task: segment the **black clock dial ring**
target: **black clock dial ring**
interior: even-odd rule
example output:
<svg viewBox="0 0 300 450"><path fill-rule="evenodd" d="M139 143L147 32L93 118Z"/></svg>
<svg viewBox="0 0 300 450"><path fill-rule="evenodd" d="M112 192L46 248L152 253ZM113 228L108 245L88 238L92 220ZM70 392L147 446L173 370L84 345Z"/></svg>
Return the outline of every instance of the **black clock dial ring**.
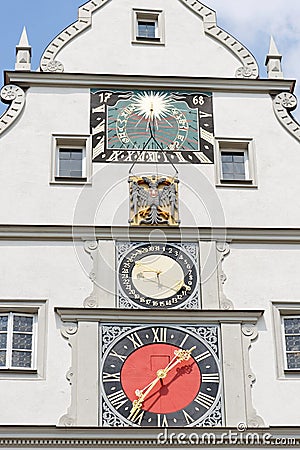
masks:
<svg viewBox="0 0 300 450"><path fill-rule="evenodd" d="M198 273L196 263L186 251L180 246L175 244L157 243L141 243L133 246L120 260L118 270L119 285L125 297L140 307L149 308L159 308L178 307L184 304L194 293L197 287L198 281Z"/></svg>

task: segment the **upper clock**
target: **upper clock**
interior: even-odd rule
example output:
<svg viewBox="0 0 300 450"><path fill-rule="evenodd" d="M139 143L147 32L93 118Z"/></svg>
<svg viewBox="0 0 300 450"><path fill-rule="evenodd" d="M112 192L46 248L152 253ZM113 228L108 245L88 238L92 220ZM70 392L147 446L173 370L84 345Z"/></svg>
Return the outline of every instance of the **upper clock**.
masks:
<svg viewBox="0 0 300 450"><path fill-rule="evenodd" d="M115 90L107 91L93 89L91 93L91 130L93 138L93 160L99 162L113 162L132 163L136 161L150 163L156 162L165 163L172 161L172 163L213 163L213 132L212 93L190 93L163 91L119 91ZM154 138L149 139L150 131L150 124Z"/></svg>
<svg viewBox="0 0 300 450"><path fill-rule="evenodd" d="M119 306L133 308L178 308L182 307L199 308L198 273L198 257L196 245L191 243L187 244L153 243L120 243L117 245L118 255L118 270Z"/></svg>

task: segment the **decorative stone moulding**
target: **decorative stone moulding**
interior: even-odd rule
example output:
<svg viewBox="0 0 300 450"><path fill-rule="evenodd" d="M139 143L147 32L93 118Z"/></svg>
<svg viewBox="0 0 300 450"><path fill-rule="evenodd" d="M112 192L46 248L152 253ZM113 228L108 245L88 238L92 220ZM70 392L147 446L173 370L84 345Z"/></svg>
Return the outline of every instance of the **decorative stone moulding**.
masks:
<svg viewBox="0 0 300 450"><path fill-rule="evenodd" d="M276 96L273 101L273 106L275 114L280 123L286 128L288 132L292 134L300 142L300 126L295 119L291 116L290 111L292 111L296 108L297 104L297 99L295 95L289 92L284 92L277 95Z"/></svg>
<svg viewBox="0 0 300 450"><path fill-rule="evenodd" d="M216 17L216 13L198 0L179 0L184 4L194 11L198 15L200 16L204 23L204 29L205 33L211 36L226 47L241 61L242 67L236 71L235 76L239 78L257 78L259 74L259 70L258 65L254 57L245 46L227 32L217 25Z"/></svg>
<svg viewBox="0 0 300 450"><path fill-rule="evenodd" d="M252 345L252 342L258 337L258 332L256 324L248 324L250 323L242 325L242 337L244 361L245 390L246 400L246 413L247 423L245 424L249 428L254 428L266 426L265 425L263 418L257 414L257 412L253 405L252 400L252 387L256 380L256 377L251 368L250 363L249 351Z"/></svg>
<svg viewBox="0 0 300 450"><path fill-rule="evenodd" d="M229 255L230 251L230 245L226 242L217 242L216 246L217 252L217 268L218 278L219 290L220 308L223 310L230 310L234 309L233 302L225 295L224 290L224 285L227 279L227 277L223 269L223 262L225 258Z"/></svg>
<svg viewBox="0 0 300 450"><path fill-rule="evenodd" d="M241 78L257 78L259 74L258 65L254 57L244 45L224 30L217 25L216 14L213 10L204 5L198 0L179 0L188 7L202 19L204 23L204 32L218 41L227 48L240 60L242 67L236 71L235 76ZM53 71L53 64L56 57L63 47L71 41L75 37L92 25L92 14L111 0L90 0L79 8L78 13L78 20L61 32L48 46L42 56L40 64L40 70L44 72Z"/></svg>
<svg viewBox="0 0 300 450"><path fill-rule="evenodd" d="M3 114L0 118L0 135L10 127L14 123L21 113L24 107L25 103L25 92L19 87L15 85L7 85L1 88L0 94L1 100L5 103L10 103L9 107Z"/></svg>
<svg viewBox="0 0 300 450"><path fill-rule="evenodd" d="M63 67L62 64L55 60L56 57L60 50L67 44L75 37L85 30L91 26L92 22L92 14L97 10L103 6L111 0L92 0L78 8L78 20L72 24L64 30L57 36L53 40L46 49L41 58L40 67L41 71L46 72L52 71L50 72L56 71L60 72L64 70L53 70L53 67Z"/></svg>

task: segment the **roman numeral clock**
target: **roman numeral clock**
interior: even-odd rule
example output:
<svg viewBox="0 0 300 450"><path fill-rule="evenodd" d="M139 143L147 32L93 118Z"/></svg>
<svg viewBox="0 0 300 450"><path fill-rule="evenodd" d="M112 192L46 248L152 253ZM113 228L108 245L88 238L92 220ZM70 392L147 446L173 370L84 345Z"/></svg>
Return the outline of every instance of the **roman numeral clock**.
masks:
<svg viewBox="0 0 300 450"><path fill-rule="evenodd" d="M132 325L117 323L119 324L101 324L100 328L101 352L100 385L101 397L100 421L102 426L177 427L221 426L222 421L221 379L219 345L219 329L217 325L180 325L176 324Z"/></svg>

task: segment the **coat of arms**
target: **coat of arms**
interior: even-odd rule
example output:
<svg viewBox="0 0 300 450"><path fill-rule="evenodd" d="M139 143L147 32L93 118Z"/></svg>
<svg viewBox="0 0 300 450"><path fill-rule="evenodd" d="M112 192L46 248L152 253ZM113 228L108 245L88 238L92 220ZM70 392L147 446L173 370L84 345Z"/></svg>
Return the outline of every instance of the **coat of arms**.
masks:
<svg viewBox="0 0 300 450"><path fill-rule="evenodd" d="M168 225L179 226L178 213L178 179L152 175L154 176L133 176L129 177L130 193L130 224L135 226L142 225Z"/></svg>

